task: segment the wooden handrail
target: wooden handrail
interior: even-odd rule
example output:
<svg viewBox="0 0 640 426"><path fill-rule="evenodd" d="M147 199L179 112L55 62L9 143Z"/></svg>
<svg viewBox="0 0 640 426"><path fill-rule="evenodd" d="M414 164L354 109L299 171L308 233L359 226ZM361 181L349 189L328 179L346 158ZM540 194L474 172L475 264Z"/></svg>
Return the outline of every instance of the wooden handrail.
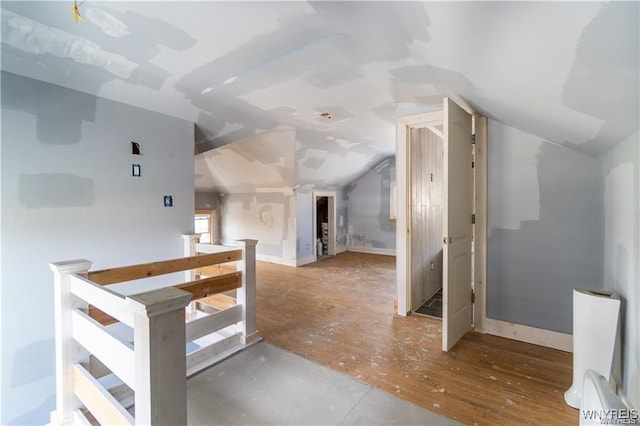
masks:
<svg viewBox="0 0 640 426"><path fill-rule="evenodd" d="M216 264L242 260L242 250L234 250L225 252L181 258L166 261L162 261L117 268L88 272L88 279L100 285L104 285L117 283L155 276L178 272Z"/></svg>
<svg viewBox="0 0 640 426"><path fill-rule="evenodd" d="M174 286L174 287L192 294L194 300L206 297L206 296L239 288L242 286L242 273L239 271L234 272L212 277L205 278Z"/></svg>
<svg viewBox="0 0 640 426"><path fill-rule="evenodd" d="M51 414L51 425L72 424L75 418L83 420L82 404L103 423L146 424L187 424L186 377L259 340L255 327L255 254L256 240L238 240L236 249L204 248L216 253L195 255L195 236L185 234L185 254L189 257L90 272L91 262L84 259L50 264L54 277L54 289L56 342L56 408ZM104 285L173 273L185 271L186 283L125 296ZM186 305L192 300L236 289L237 304L214 314L199 314L185 324ZM135 419L125 410L122 402L96 379L110 372L124 381L122 387L134 391ZM103 311L104 314L133 328L133 345L92 319L87 312L89 305ZM194 276L197 269L236 261L236 271L196 280ZM196 350L186 351L187 336L191 339L203 339ZM92 356L100 358L92 367Z"/></svg>

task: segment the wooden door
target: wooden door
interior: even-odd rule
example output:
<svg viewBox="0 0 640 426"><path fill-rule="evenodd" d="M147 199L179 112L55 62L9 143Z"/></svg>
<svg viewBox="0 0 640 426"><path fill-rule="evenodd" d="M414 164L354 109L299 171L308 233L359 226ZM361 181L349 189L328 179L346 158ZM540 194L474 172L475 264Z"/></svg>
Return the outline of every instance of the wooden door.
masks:
<svg viewBox="0 0 640 426"><path fill-rule="evenodd" d="M473 186L472 153L472 116L448 98L444 98L444 180L443 185L444 205L443 244L443 316L442 343L443 351L447 351L471 328L472 318L471 288L472 278L472 238Z"/></svg>

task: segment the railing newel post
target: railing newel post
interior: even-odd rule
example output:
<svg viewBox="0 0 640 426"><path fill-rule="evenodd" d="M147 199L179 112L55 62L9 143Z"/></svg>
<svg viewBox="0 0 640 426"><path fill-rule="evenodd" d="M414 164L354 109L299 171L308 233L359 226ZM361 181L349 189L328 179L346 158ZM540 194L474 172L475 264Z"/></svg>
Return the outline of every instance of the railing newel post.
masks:
<svg viewBox="0 0 640 426"><path fill-rule="evenodd" d="M93 262L82 259L62 262L54 262L49 264L54 276L54 304L55 350L56 396L56 405L55 410L51 412L50 421L52 425L72 424L74 420L74 411L82 407L81 403L74 393L73 370L73 364L88 361L88 352L73 339L72 332L72 311L77 308L87 307L86 303L72 294L70 288L70 278L72 274L87 273Z"/></svg>
<svg viewBox="0 0 640 426"><path fill-rule="evenodd" d="M187 423L186 388L186 353L185 308L191 299L191 294L172 287L168 287L128 297L134 314L135 401L135 418L137 424L162 425L182 425Z"/></svg>
<svg viewBox="0 0 640 426"><path fill-rule="evenodd" d="M256 246L259 240L246 239L236 241L236 246L242 249L242 260L238 262L237 269L242 271L242 287L237 290L237 303L242 305L242 321L240 324L242 335L242 344L245 345L252 343L259 339L256 329Z"/></svg>

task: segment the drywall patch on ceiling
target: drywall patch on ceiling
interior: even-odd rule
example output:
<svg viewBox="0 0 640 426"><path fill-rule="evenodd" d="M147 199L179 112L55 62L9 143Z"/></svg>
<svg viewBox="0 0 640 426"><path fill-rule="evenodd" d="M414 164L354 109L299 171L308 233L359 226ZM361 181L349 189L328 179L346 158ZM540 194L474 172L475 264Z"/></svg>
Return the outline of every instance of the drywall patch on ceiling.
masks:
<svg viewBox="0 0 640 426"><path fill-rule="evenodd" d="M3 107L32 114L36 116L36 137L40 143L54 145L66 145L80 142L82 135L82 124L86 121L94 122L95 118L97 98L80 92L67 90L60 87L29 79L2 71L1 86ZM27 86L31 90L24 90ZM46 92L50 96L43 96Z"/></svg>
<svg viewBox="0 0 640 426"><path fill-rule="evenodd" d="M593 155L598 155L638 131L640 118L639 98L640 72L640 35L639 31L640 7L639 2L613 2L603 5L597 16L585 27L576 50L575 61L565 83L561 100L572 109L600 119L604 122L598 133L593 139L580 144L567 142L566 144L580 151Z"/></svg>
<svg viewBox="0 0 640 426"><path fill-rule="evenodd" d="M295 130L287 127L279 127L195 156L196 183L197 190L236 193L253 193L259 191L283 192L283 188L291 190L294 185L294 152Z"/></svg>
<svg viewBox="0 0 640 426"><path fill-rule="evenodd" d="M307 159L302 163L304 167L314 169L318 169L326 162L326 158L315 157L311 157Z"/></svg>
<svg viewBox="0 0 640 426"><path fill-rule="evenodd" d="M92 23L97 26L107 35L118 38L130 34L130 33L126 24L102 8L96 7L89 7L84 10L84 16Z"/></svg>
<svg viewBox="0 0 640 426"><path fill-rule="evenodd" d="M126 85L115 85L123 89L115 100L157 111L156 104L140 105L139 99L149 99L138 90L131 90L131 86L160 91L172 73L155 64L151 60L164 48L188 50L196 41L178 28L158 19L148 18L132 12L122 13L106 8L100 8L135 33L125 34L117 38L106 35L101 28L89 22L79 25L69 18L69 10L58 2L31 2L2 2L3 19L2 30L2 66L4 70L99 96L107 83L125 81ZM11 29L9 19L20 26L19 30ZM6 32L14 32L12 42Z"/></svg>
<svg viewBox="0 0 640 426"><path fill-rule="evenodd" d="M425 58L427 63L464 73L473 83L477 91L469 95L460 93L479 112L514 127L522 129L541 138L557 142L587 140L596 135L603 121L574 110L561 103L561 92L572 63L581 32L600 10L601 4L589 2L574 3L564 2L459 2L435 2L427 4L432 23L431 30L432 42L428 44L415 43L414 50L416 56Z"/></svg>
<svg viewBox="0 0 640 426"><path fill-rule="evenodd" d="M90 206L94 204L95 193L95 185L93 179L85 178L71 174L61 173L45 173L39 174L20 175L18 183L18 194L21 205L29 209L51 208L74 207Z"/></svg>
<svg viewBox="0 0 640 426"><path fill-rule="evenodd" d="M353 3L312 3L314 13L308 14L297 13L282 18L280 26L269 33L258 36L188 73L177 82L176 86L194 106L204 111L224 110L225 122L245 123L244 129L222 136L220 123L206 123L207 117L200 115L198 124L209 147L216 147L250 135L256 121L267 121L255 127L271 128L279 124L322 130L327 124L308 117L308 111L318 113L328 110L337 121L362 115L363 111L353 111L348 107L344 110L317 103L315 94L308 106L294 97L305 91L295 90L296 85L317 90L331 88L344 93L337 98L351 98L344 94L345 88L370 71L365 69L368 64L405 60L411 56L410 45L416 40L429 41L428 28L429 20L423 5L408 3L401 8L383 2L375 6ZM391 99L388 91L382 90L383 85L369 81L369 85L353 87L346 90L367 94L382 92L385 100ZM278 93L278 103L272 102L274 93ZM326 99L335 102L336 96L327 95ZM386 32L377 30L390 27ZM205 82L196 86L192 82ZM272 99L266 103L260 100Z"/></svg>
<svg viewBox="0 0 640 426"><path fill-rule="evenodd" d="M168 71L150 63L143 63L132 71L130 78L127 81L132 84L143 86L153 90L159 91L171 75Z"/></svg>
<svg viewBox="0 0 640 426"><path fill-rule="evenodd" d="M412 65L390 70L394 83L413 86L417 96L421 96L420 91L425 84L433 86L441 98L453 94L463 94L470 97L475 91L475 86L467 76L460 72L429 65ZM427 90L433 90L431 87L427 86Z"/></svg>
<svg viewBox="0 0 640 426"><path fill-rule="evenodd" d="M225 101L217 104L212 103L209 110L213 112L200 111L196 123L199 129L201 138L198 142L198 152L204 152L210 149L218 148L230 143L253 136L261 129L271 129L277 127L281 123L285 123L289 120L279 120L265 111L239 99L225 99ZM224 134L220 133L229 125L236 126L237 129ZM198 102L193 102L196 106L205 104Z"/></svg>
<svg viewBox="0 0 640 426"><path fill-rule="evenodd" d="M52 28L33 20L3 8L2 13L2 42L8 46L24 52L39 55L50 54L62 58L68 58L78 63L99 67L116 76L124 79L128 78L138 65L119 54L104 50L97 44L87 39L58 29Z"/></svg>

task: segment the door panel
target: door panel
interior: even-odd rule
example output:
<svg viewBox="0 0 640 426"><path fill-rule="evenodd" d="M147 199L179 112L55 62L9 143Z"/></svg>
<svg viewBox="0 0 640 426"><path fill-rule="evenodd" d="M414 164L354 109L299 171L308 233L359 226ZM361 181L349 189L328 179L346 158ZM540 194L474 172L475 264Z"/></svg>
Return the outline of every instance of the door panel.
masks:
<svg viewBox="0 0 640 426"><path fill-rule="evenodd" d="M448 351L471 327L471 297L472 227L471 220L473 201L472 138L472 118L469 114L448 98L444 98L444 180L443 184L444 206L444 226L443 233L447 240L444 245L443 256L443 351Z"/></svg>

